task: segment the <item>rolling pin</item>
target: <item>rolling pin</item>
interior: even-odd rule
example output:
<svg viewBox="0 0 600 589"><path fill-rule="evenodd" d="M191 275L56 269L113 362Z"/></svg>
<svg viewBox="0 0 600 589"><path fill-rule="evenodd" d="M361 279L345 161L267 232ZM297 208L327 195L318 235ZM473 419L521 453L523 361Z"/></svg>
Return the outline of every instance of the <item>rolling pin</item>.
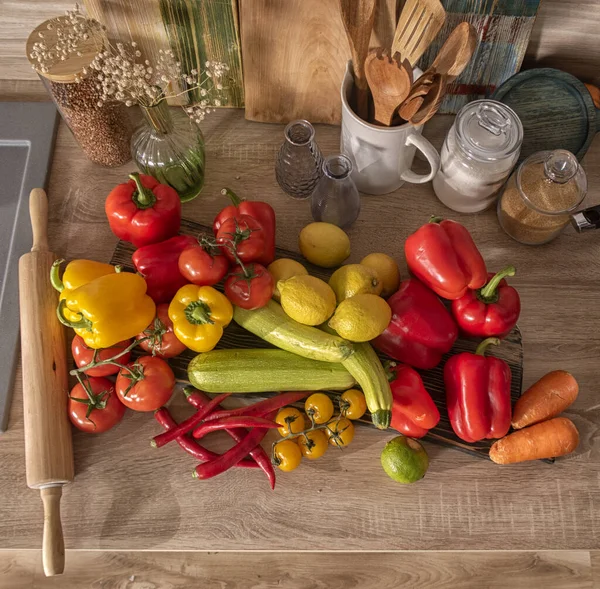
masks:
<svg viewBox="0 0 600 589"><path fill-rule="evenodd" d="M40 490L44 511L44 522L42 556L45 576L61 574L64 569L64 543L60 515L60 503L63 485L73 480L74 472L71 427L67 415L68 383L64 329L56 315L58 296L50 282L50 270L56 255L49 251L47 234L48 206L46 193L38 188L31 190L29 205L33 236L32 250L19 259L19 282L25 447L27 487Z"/></svg>

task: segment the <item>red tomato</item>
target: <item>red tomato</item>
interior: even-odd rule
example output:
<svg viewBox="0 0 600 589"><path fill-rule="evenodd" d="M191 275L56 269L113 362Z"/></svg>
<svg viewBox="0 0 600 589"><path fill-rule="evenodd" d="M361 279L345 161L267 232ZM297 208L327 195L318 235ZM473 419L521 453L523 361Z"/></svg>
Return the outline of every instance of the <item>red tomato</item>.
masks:
<svg viewBox="0 0 600 589"><path fill-rule="evenodd" d="M224 251L229 260L233 262L237 261L231 249L233 247L237 253L237 256L242 263L251 262L259 258L264 254L266 246L266 234L259 222L252 216L239 214L228 219L222 224L217 233L216 238L218 244L223 246Z"/></svg>
<svg viewBox="0 0 600 589"><path fill-rule="evenodd" d="M254 263L245 266L246 275L241 266L235 266L225 283L225 294L232 304L236 305L244 309L251 310L265 306L271 298L273 293L274 287L273 280L270 274L264 266Z"/></svg>
<svg viewBox="0 0 600 589"><path fill-rule="evenodd" d="M122 420L126 408L119 400L112 382L105 378L89 377L85 383L91 395L87 394L81 382L74 386L69 395L68 408L69 419L75 427L83 431L91 433L101 433L107 431Z"/></svg>
<svg viewBox="0 0 600 589"><path fill-rule="evenodd" d="M88 347L79 335L75 335L72 341L71 347L72 353L75 363L78 368L82 368L92 362L93 357L95 350ZM131 340L124 340L109 348L97 350L96 361L105 360L114 357L125 349L131 344ZM107 364L83 371L89 376L94 377L102 377L115 374L119 371L119 367L111 364ZM115 360L120 364L126 364L130 360L131 353L129 352Z"/></svg>
<svg viewBox="0 0 600 589"><path fill-rule="evenodd" d="M221 252L220 248L216 247L211 250L206 248L199 244L196 244L182 251L179 258L179 271L181 275L194 284L201 286L211 286L216 284L222 280L227 273L229 266L229 259Z"/></svg>
<svg viewBox="0 0 600 589"><path fill-rule="evenodd" d="M143 341L139 344L142 349L154 356L158 356L164 358L172 358L182 353L187 347L178 340L173 331L173 324L168 315L169 303L158 304L155 318L145 331L136 336L137 341L147 337L151 338Z"/></svg>
<svg viewBox="0 0 600 589"><path fill-rule="evenodd" d="M154 411L160 408L170 399L175 383L175 378L171 369L165 361L160 358L151 356L142 356L135 361L127 365L128 370L124 367L119 373L115 385L118 396L124 405L136 411Z"/></svg>

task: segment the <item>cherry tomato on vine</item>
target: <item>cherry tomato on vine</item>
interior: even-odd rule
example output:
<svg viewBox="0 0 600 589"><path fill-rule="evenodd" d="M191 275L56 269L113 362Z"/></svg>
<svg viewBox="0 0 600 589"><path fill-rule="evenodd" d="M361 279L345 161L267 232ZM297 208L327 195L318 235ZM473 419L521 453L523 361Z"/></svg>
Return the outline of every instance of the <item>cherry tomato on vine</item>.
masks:
<svg viewBox="0 0 600 589"><path fill-rule="evenodd" d="M302 432L305 428L304 413L293 407L285 407L278 412L275 419L276 423L280 424L278 431L281 436L285 437L291 434L296 434Z"/></svg>
<svg viewBox="0 0 600 589"><path fill-rule="evenodd" d="M327 433L329 437L329 444L342 448L348 446L352 441L354 437L354 424L348 419L343 417L332 421L328 424Z"/></svg>
<svg viewBox="0 0 600 589"><path fill-rule="evenodd" d="M307 398L305 404L305 410L307 415L312 418L316 424L323 424L329 421L333 415L334 409L331 399L324 393L314 393Z"/></svg>
<svg viewBox="0 0 600 589"><path fill-rule="evenodd" d="M75 335L72 341L71 348L76 367L81 368L91 363L94 356L95 350L87 346L84 341L79 335ZM101 349L97 350L96 361L106 360L111 358L122 352L131 344L131 340L124 340L109 348ZM119 371L120 367L110 364L106 364L83 371L90 377L102 377L115 374ZM131 354L129 352L115 360L120 364L128 364Z"/></svg>
<svg viewBox="0 0 600 589"><path fill-rule="evenodd" d="M294 470L301 464L302 455L299 446L294 440L285 440L276 444L274 448L274 462L281 471L288 472Z"/></svg>
<svg viewBox="0 0 600 589"><path fill-rule="evenodd" d="M190 282L199 286L212 286L220 282L225 276L229 268L229 260L223 252L218 246L211 247L198 243L185 249L180 255L178 263L179 271Z"/></svg>
<svg viewBox="0 0 600 589"><path fill-rule="evenodd" d="M343 416L353 420L360 419L365 414L367 407L365 398L363 393L356 389L351 389L344 392L340 397L340 411Z"/></svg>
<svg viewBox="0 0 600 589"><path fill-rule="evenodd" d="M145 331L136 336L137 341L146 338L150 338L140 342L140 347L147 352L162 358L172 358L182 353L187 347L178 340L173 331L173 324L168 314L169 303L158 304L155 318Z"/></svg>
<svg viewBox="0 0 600 589"><path fill-rule="evenodd" d="M121 421L126 409L117 396L113 383L109 379L98 377L83 378L83 384L79 383L70 391L68 403L68 416L73 425L84 432L93 433L101 433L108 430Z"/></svg>
<svg viewBox="0 0 600 589"><path fill-rule="evenodd" d="M272 277L265 267L259 264L254 263L245 265L245 270L239 265L234 267L225 282L225 294L231 303L244 309L251 310L265 306L272 297L274 286Z"/></svg>
<svg viewBox="0 0 600 589"><path fill-rule="evenodd" d="M301 435L297 439L297 443L303 456L311 460L319 459L326 451L328 447L328 438L326 433L322 430L314 430Z"/></svg>
<svg viewBox="0 0 600 589"><path fill-rule="evenodd" d="M119 398L124 405L136 411L153 411L158 409L170 399L175 383L175 378L171 369L165 361L160 358L151 356L143 356L129 364L119 372L115 385Z"/></svg>
<svg viewBox="0 0 600 589"><path fill-rule="evenodd" d="M218 230L216 236L217 243L222 246L225 254L231 262L237 262L238 258L243 263L247 263L252 262L260 258L264 254L266 246L266 234L261 225L254 217L242 214L238 214L225 220ZM232 250L236 250L234 255Z"/></svg>

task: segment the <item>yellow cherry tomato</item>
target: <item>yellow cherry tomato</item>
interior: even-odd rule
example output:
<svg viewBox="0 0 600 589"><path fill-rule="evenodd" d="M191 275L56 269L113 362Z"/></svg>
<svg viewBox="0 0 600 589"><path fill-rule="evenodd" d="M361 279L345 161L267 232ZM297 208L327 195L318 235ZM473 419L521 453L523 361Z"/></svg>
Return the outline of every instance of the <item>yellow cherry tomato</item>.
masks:
<svg viewBox="0 0 600 589"><path fill-rule="evenodd" d="M350 389L343 393L340 398L340 411L343 417L353 420L360 419L365 414L367 407L365 398L363 393L356 389Z"/></svg>
<svg viewBox="0 0 600 589"><path fill-rule="evenodd" d="M297 439L297 443L303 456L311 460L319 459L326 451L328 447L327 438L327 434L325 434L324 430L314 430L300 435Z"/></svg>
<svg viewBox="0 0 600 589"><path fill-rule="evenodd" d="M323 424L328 422L332 417L334 410L333 404L330 398L324 393L315 393L308 397L305 403L305 410L308 416L312 418L316 424Z"/></svg>
<svg viewBox="0 0 600 589"><path fill-rule="evenodd" d="M328 423L327 433L329 437L329 444L342 448L348 446L352 441L354 437L354 425L349 419L342 417L343 418L333 420Z"/></svg>
<svg viewBox="0 0 600 589"><path fill-rule="evenodd" d="M291 407L285 407L278 412L275 421L281 426L277 429L282 437L302 432L305 428L304 414L298 409Z"/></svg>
<svg viewBox="0 0 600 589"><path fill-rule="evenodd" d="M292 440L283 440L275 445L274 450L274 462L281 471L288 472L297 468L301 464L302 455L298 444Z"/></svg>

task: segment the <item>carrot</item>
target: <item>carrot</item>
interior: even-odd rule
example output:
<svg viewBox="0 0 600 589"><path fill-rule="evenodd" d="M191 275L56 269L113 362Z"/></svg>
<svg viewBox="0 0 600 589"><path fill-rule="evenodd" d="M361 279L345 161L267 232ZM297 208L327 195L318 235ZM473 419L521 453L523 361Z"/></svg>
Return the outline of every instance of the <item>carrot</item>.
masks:
<svg viewBox="0 0 600 589"><path fill-rule="evenodd" d="M563 417L558 417L515 432L495 442L490 449L489 455L492 461L498 464L507 464L547 458L551 458L568 454L575 450L579 442L579 433L572 421Z"/></svg>
<svg viewBox="0 0 600 589"><path fill-rule="evenodd" d="M512 421L512 429L518 429L550 419L560 414L574 402L577 397L579 389L577 381L570 373L562 370L558 370L548 373L530 387L516 402L513 410Z"/></svg>

